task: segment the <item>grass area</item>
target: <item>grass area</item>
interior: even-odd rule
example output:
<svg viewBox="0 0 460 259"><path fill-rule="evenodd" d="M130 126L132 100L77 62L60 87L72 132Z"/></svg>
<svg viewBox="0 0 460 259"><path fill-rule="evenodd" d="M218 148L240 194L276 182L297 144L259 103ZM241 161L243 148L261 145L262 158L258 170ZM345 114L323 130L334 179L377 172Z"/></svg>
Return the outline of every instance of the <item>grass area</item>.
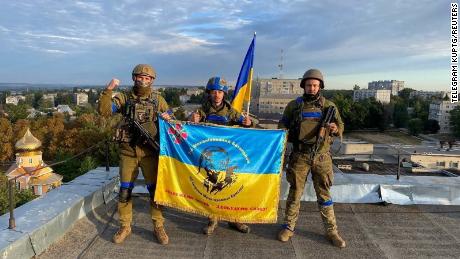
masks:
<svg viewBox="0 0 460 259"><path fill-rule="evenodd" d="M345 134L345 137L356 139L360 139L366 141L370 143L379 144L394 144L399 143L409 145L420 145L421 141L413 136L400 132L351 132Z"/></svg>

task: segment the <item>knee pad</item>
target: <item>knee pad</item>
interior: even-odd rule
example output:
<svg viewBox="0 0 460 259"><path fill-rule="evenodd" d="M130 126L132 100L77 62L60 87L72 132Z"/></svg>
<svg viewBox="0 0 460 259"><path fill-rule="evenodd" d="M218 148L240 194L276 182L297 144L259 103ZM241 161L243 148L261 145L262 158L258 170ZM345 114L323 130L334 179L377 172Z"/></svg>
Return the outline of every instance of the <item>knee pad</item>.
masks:
<svg viewBox="0 0 460 259"><path fill-rule="evenodd" d="M131 197L132 189L128 188L120 187L119 198L119 202L124 203L126 203L131 200Z"/></svg>

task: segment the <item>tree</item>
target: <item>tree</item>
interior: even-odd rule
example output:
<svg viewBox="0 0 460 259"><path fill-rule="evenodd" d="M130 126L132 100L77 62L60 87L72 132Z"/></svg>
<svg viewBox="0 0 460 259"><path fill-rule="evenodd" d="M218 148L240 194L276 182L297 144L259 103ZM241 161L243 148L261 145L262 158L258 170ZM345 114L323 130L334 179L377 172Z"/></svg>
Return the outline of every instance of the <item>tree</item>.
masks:
<svg viewBox="0 0 460 259"><path fill-rule="evenodd" d="M359 85L355 84L353 87L353 90L359 90L360 89Z"/></svg>
<svg viewBox="0 0 460 259"><path fill-rule="evenodd" d="M432 134L436 134L440 129L440 125L439 125L438 121L431 119L430 120L426 120L424 123L424 132Z"/></svg>
<svg viewBox="0 0 460 259"><path fill-rule="evenodd" d="M34 94L33 107L36 109L40 108L39 107L40 101L43 97L43 91L40 90L38 91Z"/></svg>
<svg viewBox="0 0 460 259"><path fill-rule="evenodd" d="M413 113L412 118L418 118L424 121L428 120L429 113L429 109L430 101L424 100L419 98L415 98L414 100L413 98L413 106L414 110Z"/></svg>
<svg viewBox="0 0 460 259"><path fill-rule="evenodd" d="M57 95L55 99L56 105L61 105L59 104L66 105L71 105L73 102L72 95L67 93L57 93Z"/></svg>
<svg viewBox="0 0 460 259"><path fill-rule="evenodd" d="M10 121L4 118L0 118L0 160L1 162L8 161L13 157L14 151L12 142L13 138L13 131L12 126Z"/></svg>
<svg viewBox="0 0 460 259"><path fill-rule="evenodd" d="M179 99L180 93L180 89L174 88L166 88L162 93L163 96L168 104L172 107L177 107L181 105L180 98Z"/></svg>
<svg viewBox="0 0 460 259"><path fill-rule="evenodd" d="M178 120L182 120L182 121L187 119L186 117L184 108L181 105L174 113L175 118Z"/></svg>
<svg viewBox="0 0 460 259"><path fill-rule="evenodd" d="M368 108L365 103L361 102L356 102L352 104L350 111L351 117L350 115L349 127L352 131L354 129L362 129L366 127L366 118L368 117L369 113L369 112ZM345 127L348 127L346 124Z"/></svg>
<svg viewBox="0 0 460 259"><path fill-rule="evenodd" d="M352 99L348 97L343 95L342 93L338 93L338 94L334 96L332 100L336 105L339 113L345 125L345 130L348 131L349 129L353 129L356 128L352 124L351 119L353 115L351 110L352 108L353 103Z"/></svg>
<svg viewBox="0 0 460 259"><path fill-rule="evenodd" d="M398 96L402 98L406 104L407 106L409 103L409 101L410 93L414 91L417 91L411 88L404 88L403 90L399 91Z"/></svg>
<svg viewBox="0 0 460 259"><path fill-rule="evenodd" d="M416 118L409 120L408 125L408 126L410 134L416 136L422 132L423 128L423 122L422 120L418 118Z"/></svg>
<svg viewBox="0 0 460 259"><path fill-rule="evenodd" d="M30 108L25 104L20 104L16 105L10 104L6 104L6 105L5 109L8 114L11 121L14 122L21 119L26 119L28 115L27 109Z"/></svg>
<svg viewBox="0 0 460 259"><path fill-rule="evenodd" d="M457 137L460 137L460 106L457 106L457 107L450 111L450 124L452 127L453 134Z"/></svg>
<svg viewBox="0 0 460 259"><path fill-rule="evenodd" d="M384 116L384 109L383 104L377 101L373 98L370 98L362 101L366 108L367 106L368 114L365 118L365 127L368 128L377 128L382 131L387 127Z"/></svg>
<svg viewBox="0 0 460 259"><path fill-rule="evenodd" d="M408 108L405 103L401 100L402 101L396 101L394 105L393 120L394 126L397 128L403 128L407 127L408 121L409 119Z"/></svg>
<svg viewBox="0 0 460 259"><path fill-rule="evenodd" d="M2 171L1 173L0 171L0 215L1 215L7 212L9 208L9 202L8 191L7 178ZM18 190L15 186L14 195L14 200L16 207L18 207L36 198L36 197L30 189L22 190Z"/></svg>
<svg viewBox="0 0 460 259"><path fill-rule="evenodd" d="M200 104L203 103L205 100L205 94L203 91L203 93L196 95L192 95L190 96L190 100L187 102L190 103Z"/></svg>
<svg viewBox="0 0 460 259"><path fill-rule="evenodd" d="M96 159L91 156L85 156L85 157L81 163L81 165L79 169L78 170L80 175L84 174L89 171L97 167L99 163L96 160Z"/></svg>
<svg viewBox="0 0 460 259"><path fill-rule="evenodd" d="M38 110L43 111L41 112L45 112L49 110L49 108L55 107L54 106L54 104L50 101L52 100L46 99L42 97L39 101L38 104Z"/></svg>

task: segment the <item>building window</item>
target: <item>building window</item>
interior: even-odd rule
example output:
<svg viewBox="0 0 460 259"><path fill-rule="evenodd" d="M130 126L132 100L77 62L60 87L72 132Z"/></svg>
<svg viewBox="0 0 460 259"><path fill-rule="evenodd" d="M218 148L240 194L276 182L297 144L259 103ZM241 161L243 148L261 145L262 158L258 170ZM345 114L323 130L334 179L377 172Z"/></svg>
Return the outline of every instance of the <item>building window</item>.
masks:
<svg viewBox="0 0 460 259"><path fill-rule="evenodd" d="M437 161L436 164L438 166L445 167L445 162L443 161L441 162Z"/></svg>
<svg viewBox="0 0 460 259"><path fill-rule="evenodd" d="M32 164L33 160L32 158L29 158L29 164Z"/></svg>
<svg viewBox="0 0 460 259"><path fill-rule="evenodd" d="M459 168L459 163L457 162L451 162L451 166L449 167L454 168Z"/></svg>
<svg viewBox="0 0 460 259"><path fill-rule="evenodd" d="M42 187L43 186L39 185L34 187L38 188L37 189L36 193L38 194L36 195L42 195Z"/></svg>

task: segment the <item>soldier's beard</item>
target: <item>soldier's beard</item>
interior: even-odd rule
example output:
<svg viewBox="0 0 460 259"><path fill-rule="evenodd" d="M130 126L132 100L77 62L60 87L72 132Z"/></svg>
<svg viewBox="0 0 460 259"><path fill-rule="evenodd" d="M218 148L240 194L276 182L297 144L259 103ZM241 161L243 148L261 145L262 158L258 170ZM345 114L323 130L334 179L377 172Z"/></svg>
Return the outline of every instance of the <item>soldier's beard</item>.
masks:
<svg viewBox="0 0 460 259"><path fill-rule="evenodd" d="M148 83L141 81L135 81L133 89L135 94L135 95L140 96L146 95L150 93L151 92L151 88L152 82Z"/></svg>
<svg viewBox="0 0 460 259"><path fill-rule="evenodd" d="M303 95L303 99L306 101L313 101L318 99L320 94L319 90L316 94L304 93Z"/></svg>

